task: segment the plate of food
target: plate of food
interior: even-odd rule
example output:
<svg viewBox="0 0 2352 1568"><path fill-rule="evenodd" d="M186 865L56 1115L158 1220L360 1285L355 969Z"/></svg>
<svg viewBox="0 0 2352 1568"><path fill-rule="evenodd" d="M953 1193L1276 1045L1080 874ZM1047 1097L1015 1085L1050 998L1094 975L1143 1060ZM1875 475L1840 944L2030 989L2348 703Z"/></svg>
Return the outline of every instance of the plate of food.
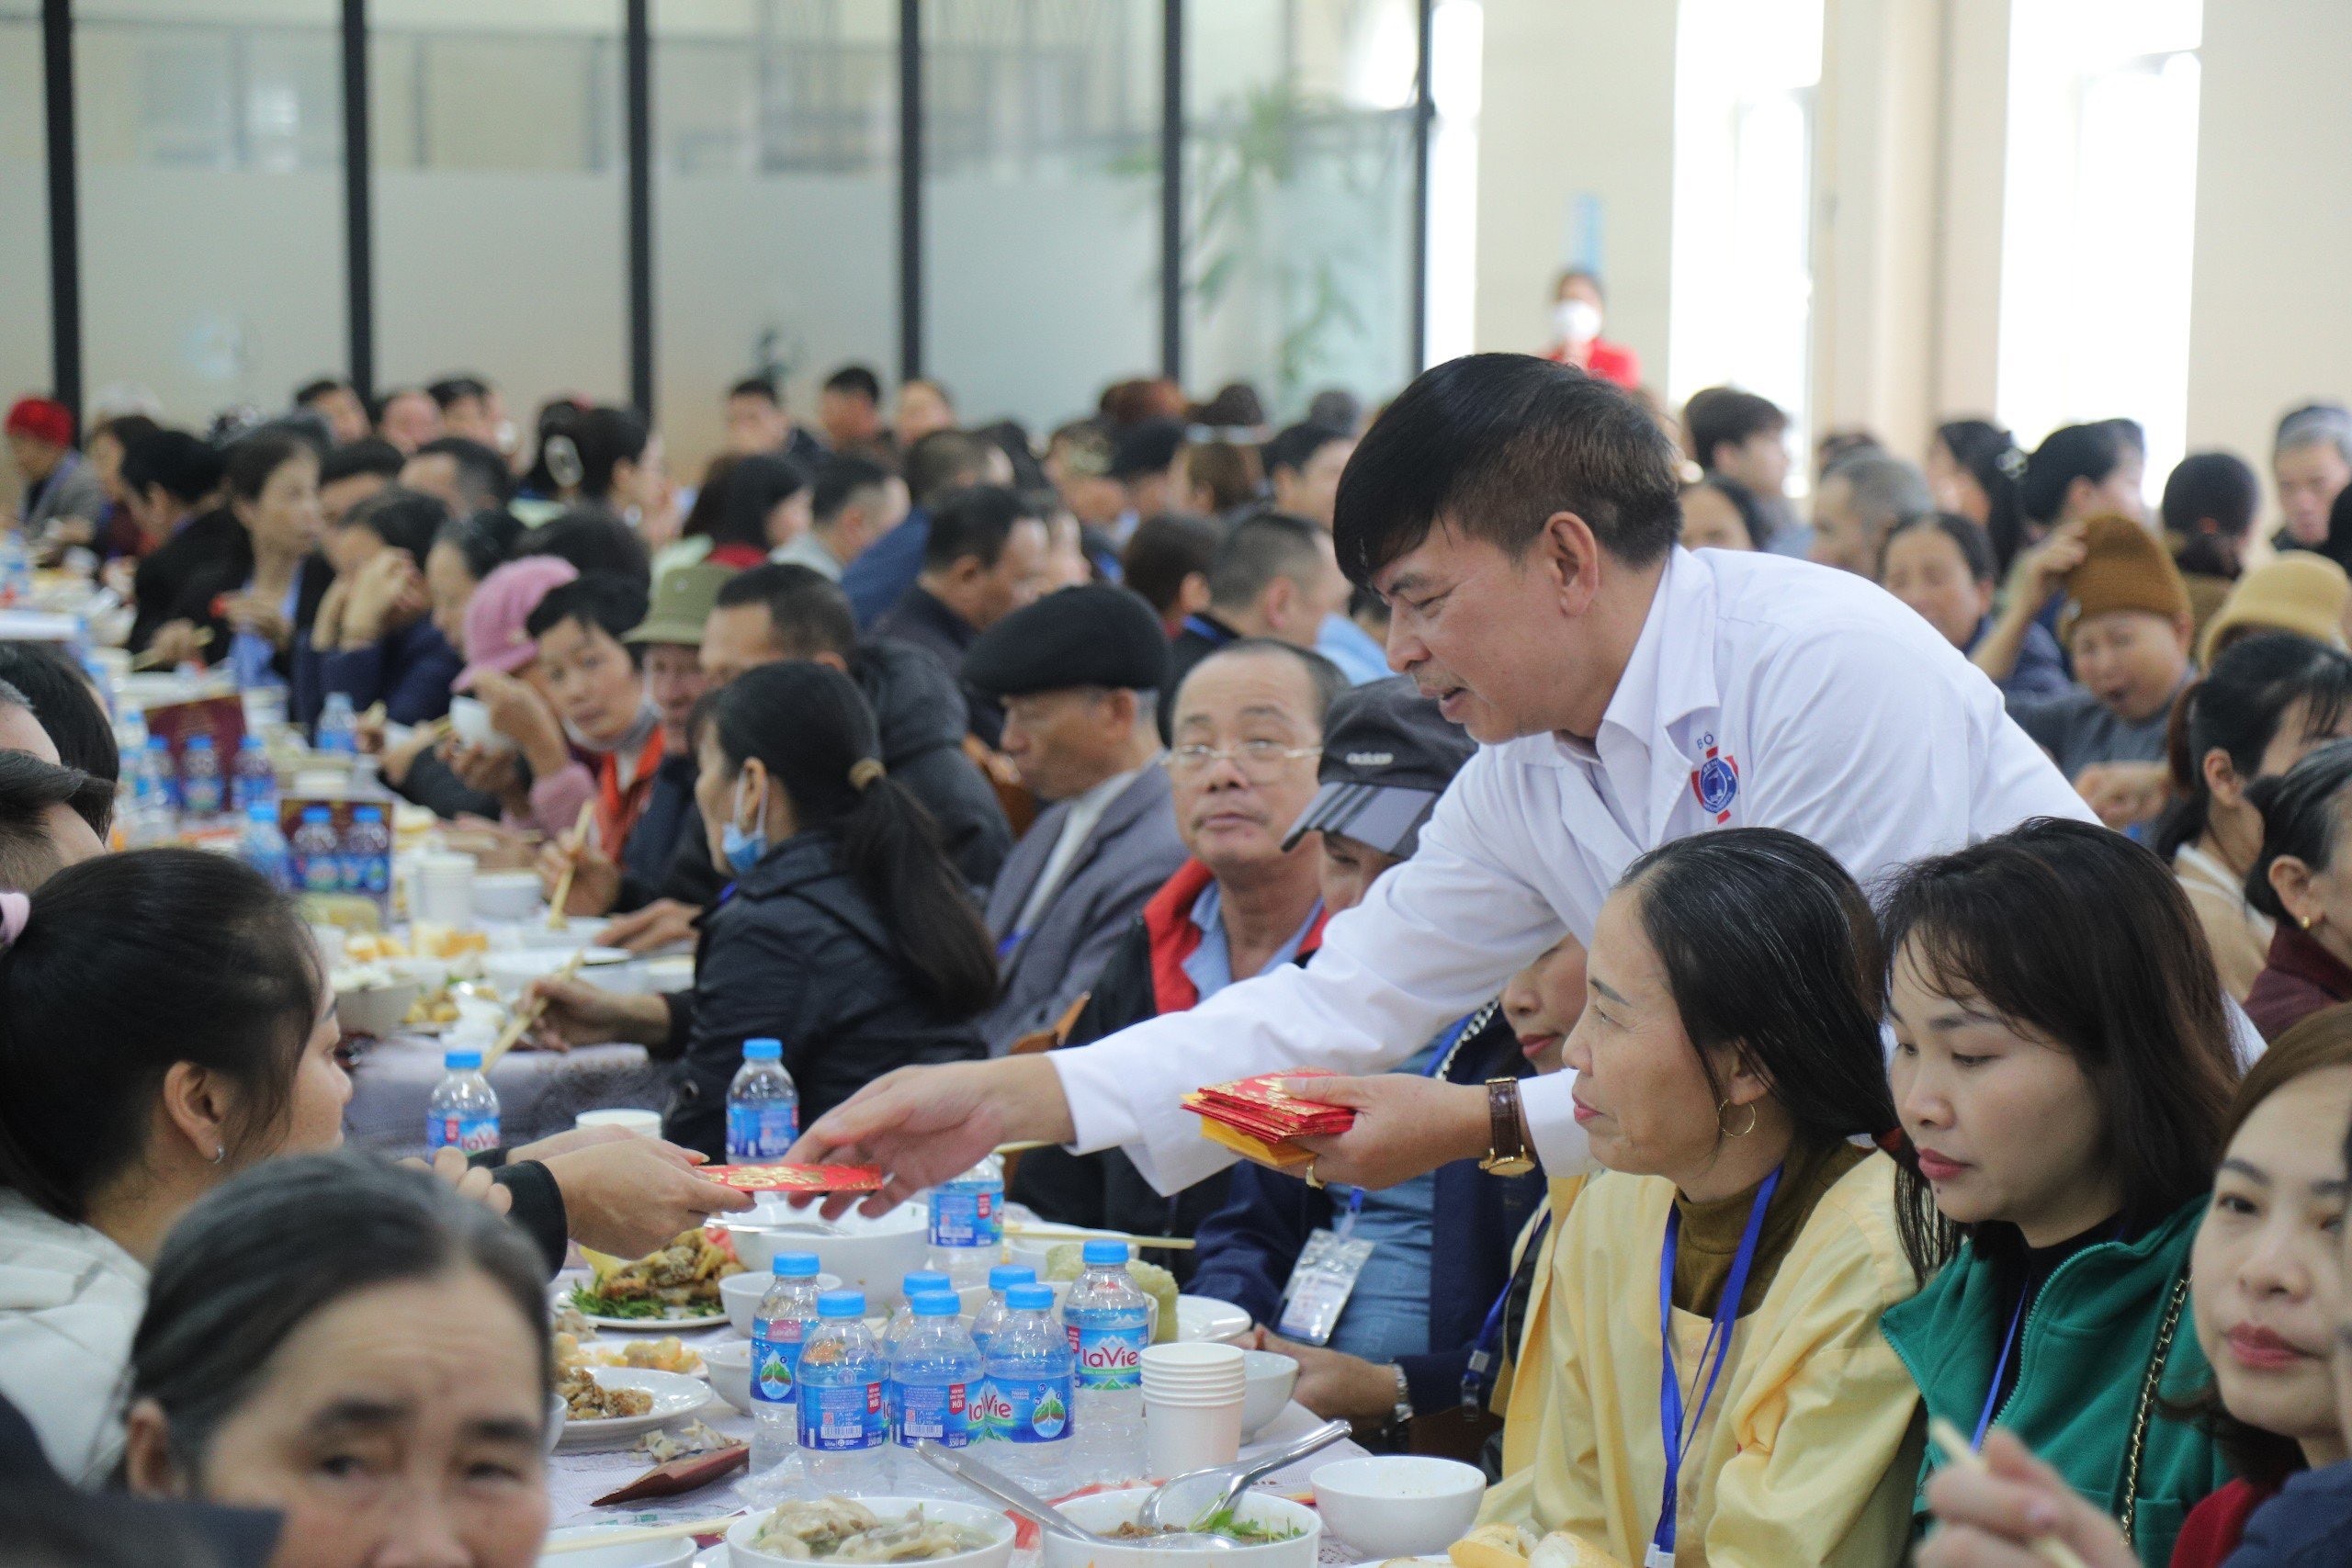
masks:
<svg viewBox="0 0 2352 1568"><path fill-rule="evenodd" d="M565 1401L566 1417L557 1447L563 1452L627 1448L643 1435L700 1410L712 1397L708 1385L700 1380L677 1374L631 1368L578 1367L560 1375L556 1392Z"/></svg>
<svg viewBox="0 0 2352 1568"><path fill-rule="evenodd" d="M682 1233L670 1245L642 1258L626 1261L590 1252L593 1274L561 1299L587 1323L598 1327L646 1330L716 1326L728 1321L718 1280L744 1270L730 1248L700 1229Z"/></svg>
<svg viewBox="0 0 2352 1568"><path fill-rule="evenodd" d="M574 1333L559 1330L553 1339L558 1372L567 1372L578 1368L606 1367L655 1371L696 1378L707 1378L707 1371L702 1356L672 1335L654 1339L633 1337L614 1345L582 1342Z"/></svg>

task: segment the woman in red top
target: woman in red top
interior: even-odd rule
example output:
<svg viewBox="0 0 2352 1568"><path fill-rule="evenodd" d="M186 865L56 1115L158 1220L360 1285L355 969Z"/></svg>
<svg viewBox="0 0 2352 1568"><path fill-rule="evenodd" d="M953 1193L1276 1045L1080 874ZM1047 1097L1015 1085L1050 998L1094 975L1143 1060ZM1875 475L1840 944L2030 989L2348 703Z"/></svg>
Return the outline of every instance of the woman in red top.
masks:
<svg viewBox="0 0 2352 1568"><path fill-rule="evenodd" d="M1600 338L1605 301L1598 275L1582 268L1568 268L1561 274L1556 284L1554 311L1555 337L1544 356L1555 362L1576 365L1599 378L1631 389L1640 384L1640 363L1633 349Z"/></svg>

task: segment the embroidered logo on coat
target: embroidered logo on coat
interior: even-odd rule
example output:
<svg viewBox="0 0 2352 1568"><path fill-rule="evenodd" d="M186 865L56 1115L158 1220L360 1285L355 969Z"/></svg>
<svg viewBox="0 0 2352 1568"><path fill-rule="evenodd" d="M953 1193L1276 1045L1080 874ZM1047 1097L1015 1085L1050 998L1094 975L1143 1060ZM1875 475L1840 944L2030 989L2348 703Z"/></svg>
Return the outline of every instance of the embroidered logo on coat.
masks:
<svg viewBox="0 0 2352 1568"><path fill-rule="evenodd" d="M1710 744L1701 764L1691 772L1691 783L1694 794L1704 809L1713 814L1718 826L1727 822L1739 788L1737 761L1729 754Z"/></svg>

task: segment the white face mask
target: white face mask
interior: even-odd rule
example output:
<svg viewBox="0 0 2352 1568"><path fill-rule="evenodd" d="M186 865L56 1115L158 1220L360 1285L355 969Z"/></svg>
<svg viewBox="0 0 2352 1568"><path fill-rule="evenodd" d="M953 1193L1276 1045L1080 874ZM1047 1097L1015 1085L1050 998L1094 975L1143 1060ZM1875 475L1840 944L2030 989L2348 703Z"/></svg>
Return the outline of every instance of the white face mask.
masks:
<svg viewBox="0 0 2352 1568"><path fill-rule="evenodd" d="M1603 319L1600 308L1588 300L1572 298L1557 302L1555 310L1555 325L1563 341L1574 344L1586 343L1597 339Z"/></svg>

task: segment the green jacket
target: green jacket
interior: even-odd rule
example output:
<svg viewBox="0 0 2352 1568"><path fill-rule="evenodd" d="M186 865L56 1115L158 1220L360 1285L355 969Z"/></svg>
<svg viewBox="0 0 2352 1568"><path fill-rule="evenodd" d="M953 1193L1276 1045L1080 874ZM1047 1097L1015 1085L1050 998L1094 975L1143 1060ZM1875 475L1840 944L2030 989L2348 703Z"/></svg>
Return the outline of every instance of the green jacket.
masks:
<svg viewBox="0 0 2352 1568"><path fill-rule="evenodd" d="M2083 1496L2112 1516L2121 1516L2127 1449L2146 1374L2176 1285L2186 1277L2192 1240L2206 1202L2201 1197L2134 1242L2096 1243L2061 1263L2044 1285L2021 1327L2016 1384L1995 1417L2062 1473ZM1991 1385L2007 1320L1996 1270L1967 1246L1914 1297L1883 1312L1881 1329L1920 1388L1925 1410L1971 1433ZM2188 1510L2232 1477L2210 1434L2165 1413L2166 1403L2185 1400L2211 1381L2183 1300L2142 1445L2133 1534L2136 1555L2151 1568L2165 1568ZM1915 1500L1915 1529L1927 1527L1924 1484L1938 1462L1931 1448Z"/></svg>

